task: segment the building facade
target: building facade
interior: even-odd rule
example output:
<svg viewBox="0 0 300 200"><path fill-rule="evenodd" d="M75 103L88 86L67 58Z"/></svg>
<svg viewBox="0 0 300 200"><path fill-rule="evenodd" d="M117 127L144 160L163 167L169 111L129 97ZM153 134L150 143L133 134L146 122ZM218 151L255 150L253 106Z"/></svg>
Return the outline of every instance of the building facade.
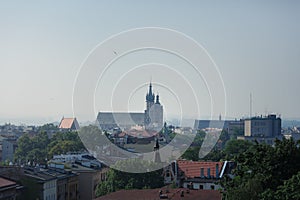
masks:
<svg viewBox="0 0 300 200"><path fill-rule="evenodd" d="M7 200L13 200L17 199L17 183L13 181L0 177L0 199Z"/></svg>
<svg viewBox="0 0 300 200"><path fill-rule="evenodd" d="M124 112L99 112L97 118L97 122L99 125L100 129L107 131L119 128L123 130L130 129L131 127L136 125L145 127L146 130L151 130L160 131L163 126L163 107L160 102L159 95L155 95L152 90L152 83L149 84L149 89L146 95L146 109L142 112L128 112L130 113Z"/></svg>
<svg viewBox="0 0 300 200"><path fill-rule="evenodd" d="M6 138L8 139L4 139L2 143L2 161L6 161L13 162L14 160L14 154L17 147L17 140L13 138Z"/></svg>
<svg viewBox="0 0 300 200"><path fill-rule="evenodd" d="M240 139L252 141L264 142L268 144L273 144L273 143L276 138L278 139L282 139L281 128L281 118L277 117L277 116L272 114L272 115L256 117L248 118L250 119L245 119L244 124L244 136L237 138Z"/></svg>

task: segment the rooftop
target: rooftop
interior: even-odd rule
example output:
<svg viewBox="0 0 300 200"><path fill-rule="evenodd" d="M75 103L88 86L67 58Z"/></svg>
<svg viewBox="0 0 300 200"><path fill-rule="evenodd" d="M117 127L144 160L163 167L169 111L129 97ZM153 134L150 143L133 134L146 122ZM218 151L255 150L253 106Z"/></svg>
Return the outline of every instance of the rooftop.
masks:
<svg viewBox="0 0 300 200"><path fill-rule="evenodd" d="M48 181L56 179L64 178L74 176L76 176L76 174L70 172L64 171L60 171L52 169L43 169L41 168L39 169L28 167L24 170L25 175L41 181Z"/></svg>
<svg viewBox="0 0 300 200"><path fill-rule="evenodd" d="M0 177L0 188L7 187L12 185L16 185L16 182L12 181L9 180L4 178Z"/></svg>
<svg viewBox="0 0 300 200"><path fill-rule="evenodd" d="M160 189L166 197L167 199L178 200L184 199L185 200L193 200L197 199L206 200L221 200L221 194L219 191L213 190L189 190L189 193L187 193L187 189L181 188L173 189L169 189L169 193L165 193L165 189L162 189L158 188L158 189L130 190L122 190L115 192L109 194L95 199L96 200L120 200L118 199L127 200L134 200L138 199L149 200L159 200L160 198L159 193ZM181 197L181 191L185 192L184 193L184 197Z"/></svg>
<svg viewBox="0 0 300 200"><path fill-rule="evenodd" d="M74 126L77 128L75 129L79 129L79 125L76 119L77 118L63 118L60 123L59 126L60 129L71 129L74 122Z"/></svg>
<svg viewBox="0 0 300 200"><path fill-rule="evenodd" d="M184 172L185 177L189 178L200 177L201 175L201 168L203 168L204 172L204 176L207 176L207 172L209 168L210 170L210 175L212 176L216 176L216 167L218 164L218 172L220 175L223 164L223 162L219 162L201 161L196 161L182 160L178 160L177 163L178 163L178 167L180 171Z"/></svg>

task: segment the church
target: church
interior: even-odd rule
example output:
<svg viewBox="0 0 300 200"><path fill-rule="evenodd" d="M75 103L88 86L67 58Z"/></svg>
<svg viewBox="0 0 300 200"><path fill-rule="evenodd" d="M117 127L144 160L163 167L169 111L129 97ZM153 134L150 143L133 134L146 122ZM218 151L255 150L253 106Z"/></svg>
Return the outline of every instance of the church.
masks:
<svg viewBox="0 0 300 200"><path fill-rule="evenodd" d="M97 122L101 130L107 130L105 131L112 130L118 128L122 130L126 130L130 129L134 126L143 126L147 130L160 131L163 126L163 107L160 102L159 95L155 95L152 91L152 85L150 81L148 93L146 95L146 109L142 112L99 112L97 118Z"/></svg>

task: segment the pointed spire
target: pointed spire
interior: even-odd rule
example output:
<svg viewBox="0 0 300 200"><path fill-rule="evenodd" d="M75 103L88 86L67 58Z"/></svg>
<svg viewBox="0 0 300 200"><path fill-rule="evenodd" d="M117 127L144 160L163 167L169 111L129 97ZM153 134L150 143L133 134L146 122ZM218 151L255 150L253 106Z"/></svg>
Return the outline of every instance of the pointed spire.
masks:
<svg viewBox="0 0 300 200"><path fill-rule="evenodd" d="M154 103L155 96L153 92L152 91L152 84L150 81L149 90L146 96L146 101L149 102L153 102Z"/></svg>
<svg viewBox="0 0 300 200"><path fill-rule="evenodd" d="M159 99L159 95L157 93L156 98L156 104L160 104Z"/></svg>
<svg viewBox="0 0 300 200"><path fill-rule="evenodd" d="M154 151L159 150L159 144L157 136L155 139Z"/></svg>
<svg viewBox="0 0 300 200"><path fill-rule="evenodd" d="M152 95L152 83L150 81L149 90L149 94Z"/></svg>

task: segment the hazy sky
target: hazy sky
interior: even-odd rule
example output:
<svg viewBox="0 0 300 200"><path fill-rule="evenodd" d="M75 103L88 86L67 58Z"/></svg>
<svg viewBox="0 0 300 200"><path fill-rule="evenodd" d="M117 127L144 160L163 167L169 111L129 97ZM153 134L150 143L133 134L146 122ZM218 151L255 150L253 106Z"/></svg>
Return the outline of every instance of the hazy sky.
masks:
<svg viewBox="0 0 300 200"><path fill-rule="evenodd" d="M225 85L227 100L226 108L228 117L241 117L249 115L249 93L253 94L253 114L264 114L268 112L280 113L284 118L300 118L300 110L299 106L300 98L299 85L300 65L300 1L294 1L154 1L121 1L0 1L0 87L1 91L0 106L0 122L35 123L59 121L62 116L72 116L72 92L76 76L81 65L92 49L101 42L112 35L128 29L140 27L161 27L173 29L184 33L193 38L205 48L218 66ZM147 85L138 89L139 85L129 85L129 95L133 90L137 91L131 100L125 99L128 109L136 111L144 109L144 101ZM157 85L157 91L160 95L167 112L175 115L178 110L177 103L172 104L172 99L169 94ZM155 76L156 72L147 72L145 83L152 77L153 82L159 82ZM104 100L103 104L95 103L97 111L109 109ZM101 86L95 93L96 99L106 99L102 95ZM118 105L125 101L121 97L113 102ZM78 117L80 121L95 120L93 118ZM156 53L150 52L150 57L154 58ZM210 115L204 111L203 116ZM206 103L200 102L204 108Z"/></svg>

